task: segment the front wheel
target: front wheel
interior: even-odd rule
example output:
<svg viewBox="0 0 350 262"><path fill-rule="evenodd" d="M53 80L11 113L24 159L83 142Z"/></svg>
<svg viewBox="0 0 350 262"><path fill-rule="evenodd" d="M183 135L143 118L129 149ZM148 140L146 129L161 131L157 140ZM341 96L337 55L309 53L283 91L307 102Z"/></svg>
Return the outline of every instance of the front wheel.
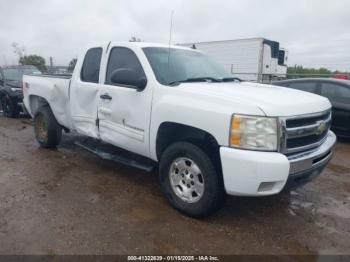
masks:
<svg viewBox="0 0 350 262"><path fill-rule="evenodd" d="M202 149L190 143L184 142L178 142L171 145L166 149L161 158L159 168L161 185L164 193L171 205L184 214L194 217L203 217L212 213L218 209L223 202L225 195L221 177L217 169L214 165L212 161Z"/></svg>
<svg viewBox="0 0 350 262"><path fill-rule="evenodd" d="M42 107L35 113L33 123L34 121L34 130L36 139L41 147L47 148L51 148L55 147L60 143L62 134L62 130L51 110L48 106Z"/></svg>

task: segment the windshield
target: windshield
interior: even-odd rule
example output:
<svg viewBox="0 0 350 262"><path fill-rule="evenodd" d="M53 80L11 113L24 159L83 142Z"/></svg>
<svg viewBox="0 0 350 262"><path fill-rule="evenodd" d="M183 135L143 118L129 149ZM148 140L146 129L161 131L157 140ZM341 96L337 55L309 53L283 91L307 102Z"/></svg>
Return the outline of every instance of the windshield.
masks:
<svg viewBox="0 0 350 262"><path fill-rule="evenodd" d="M22 69L18 68L5 68L3 71L5 79L8 81L22 81L23 74L41 74L41 73L38 69L34 68L26 68Z"/></svg>
<svg viewBox="0 0 350 262"><path fill-rule="evenodd" d="M217 82L223 79L233 77L228 73L219 65L206 55L197 51L172 48L149 47L147 48L143 48L145 54L149 62L158 81L162 84L167 85L171 85L175 83L186 82L194 82L194 80L201 81L213 81Z"/></svg>

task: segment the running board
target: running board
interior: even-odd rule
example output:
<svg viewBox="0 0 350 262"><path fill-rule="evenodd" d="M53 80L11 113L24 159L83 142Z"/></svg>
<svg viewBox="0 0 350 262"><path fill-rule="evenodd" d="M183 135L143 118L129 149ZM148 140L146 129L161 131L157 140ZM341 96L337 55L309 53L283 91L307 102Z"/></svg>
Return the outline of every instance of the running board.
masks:
<svg viewBox="0 0 350 262"><path fill-rule="evenodd" d="M136 168L149 172L151 172L154 170L155 164L153 161L129 152L125 154L130 156L121 156L121 151L125 151L117 148L116 147L116 151L119 151L118 153L114 152L106 152L108 151L112 151L114 150L110 150L112 146L109 146L108 150L104 150L99 148L105 146L102 144L99 145L99 142L93 141L91 145L91 143L84 143L79 141L75 141L75 144L80 147L102 158L103 159L113 161L119 163ZM136 158L137 160L133 159Z"/></svg>

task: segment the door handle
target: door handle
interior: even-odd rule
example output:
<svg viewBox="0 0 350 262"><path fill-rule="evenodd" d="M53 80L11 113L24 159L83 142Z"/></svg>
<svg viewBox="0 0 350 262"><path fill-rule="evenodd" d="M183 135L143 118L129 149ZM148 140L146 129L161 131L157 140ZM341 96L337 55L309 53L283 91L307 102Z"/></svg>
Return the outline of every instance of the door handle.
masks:
<svg viewBox="0 0 350 262"><path fill-rule="evenodd" d="M109 94L105 93L107 94L100 95L100 98L106 100L112 100L112 98Z"/></svg>
<svg viewBox="0 0 350 262"><path fill-rule="evenodd" d="M107 108L99 108L98 111L100 114L107 115L111 115L112 114L112 110Z"/></svg>

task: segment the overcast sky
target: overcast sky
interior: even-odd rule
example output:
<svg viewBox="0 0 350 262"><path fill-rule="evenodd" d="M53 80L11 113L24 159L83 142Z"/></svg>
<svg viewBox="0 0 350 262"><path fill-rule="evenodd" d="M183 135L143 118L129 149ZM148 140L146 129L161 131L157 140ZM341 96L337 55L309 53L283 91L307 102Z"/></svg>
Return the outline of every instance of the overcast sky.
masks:
<svg viewBox="0 0 350 262"><path fill-rule="evenodd" d="M51 55L54 59L54 65L67 65L71 58L78 56L82 46L92 42L127 41L132 36L136 36L146 41L168 43L171 10L175 10L172 43L236 39L240 38L263 37L280 42L281 46L289 50L289 65L299 64L308 67L326 67L331 69L350 70L350 0L319 1L321 0L230 0L222 1L186 0L182 1L174 0L163 1L159 0L97 0L25 0L0 0L0 64L13 64L17 62L11 46L14 41L26 48L26 54L39 54L47 60Z"/></svg>

